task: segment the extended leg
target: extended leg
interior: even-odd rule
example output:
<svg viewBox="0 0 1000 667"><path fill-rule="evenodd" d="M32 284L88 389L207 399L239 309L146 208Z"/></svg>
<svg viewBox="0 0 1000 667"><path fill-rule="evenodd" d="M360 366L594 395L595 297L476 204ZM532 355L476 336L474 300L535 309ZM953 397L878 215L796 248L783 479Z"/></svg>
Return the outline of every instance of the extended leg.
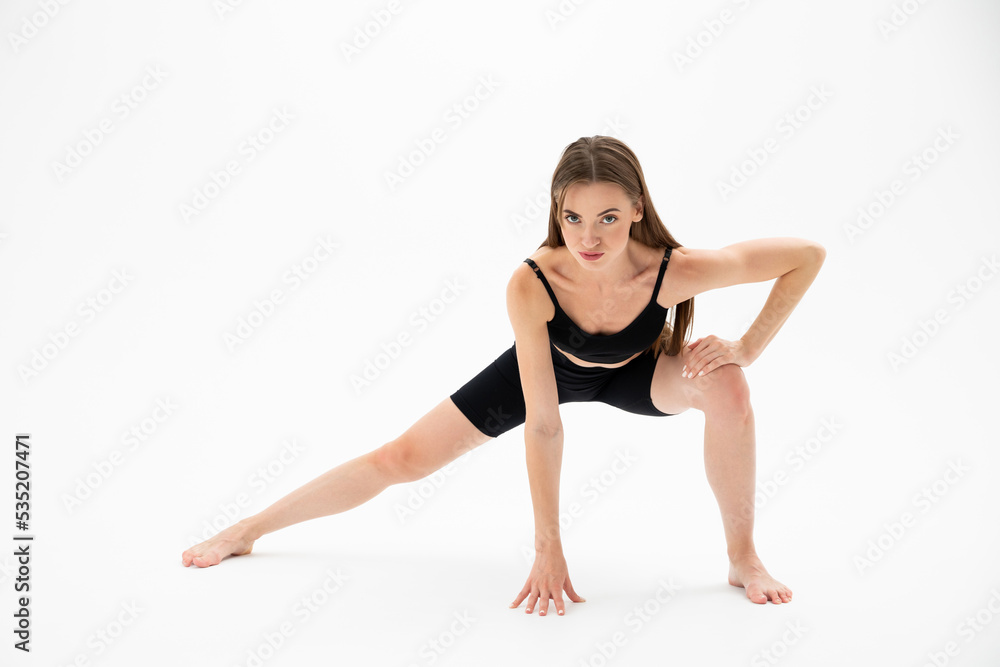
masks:
<svg viewBox="0 0 1000 667"><path fill-rule="evenodd" d="M442 467L462 454L491 439L482 433L459 411L450 398L446 398L397 439L337 466L288 494L257 514L240 521L207 540L183 552L182 564L205 567L218 564L225 556L250 554L254 543L261 536L300 522L342 512L362 504L374 497L390 485L420 479Z"/></svg>

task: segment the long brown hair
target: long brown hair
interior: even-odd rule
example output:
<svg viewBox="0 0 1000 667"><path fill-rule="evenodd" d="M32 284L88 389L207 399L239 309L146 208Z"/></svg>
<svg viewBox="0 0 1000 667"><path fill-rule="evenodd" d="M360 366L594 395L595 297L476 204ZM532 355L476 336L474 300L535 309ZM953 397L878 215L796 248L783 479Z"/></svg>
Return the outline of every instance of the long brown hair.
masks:
<svg viewBox="0 0 1000 667"><path fill-rule="evenodd" d="M619 185L628 195L632 204L636 205L641 197L643 201L643 218L631 224L629 236L642 244L660 249L681 247L667 229L653 206L638 159L629 147L614 137L597 135L592 137L582 137L565 148L552 176L548 237L538 248L565 245L559 222L566 191L572 184L605 182ZM657 357L661 351L672 357L679 353L691 331L693 320L694 297L671 307L659 338L647 349Z"/></svg>

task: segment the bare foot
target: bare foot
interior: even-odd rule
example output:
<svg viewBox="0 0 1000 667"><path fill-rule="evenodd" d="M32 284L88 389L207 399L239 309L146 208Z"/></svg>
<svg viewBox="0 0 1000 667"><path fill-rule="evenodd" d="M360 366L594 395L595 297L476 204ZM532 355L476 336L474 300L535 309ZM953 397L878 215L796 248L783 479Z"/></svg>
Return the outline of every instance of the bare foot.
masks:
<svg viewBox="0 0 1000 667"><path fill-rule="evenodd" d="M775 604L791 601L792 593L790 589L776 580L767 572L759 558L754 554L731 560L728 580L731 585L744 588L748 597L753 603L766 604L769 599Z"/></svg>
<svg viewBox="0 0 1000 667"><path fill-rule="evenodd" d="M228 527L211 538L184 551L182 555L182 563L186 567L192 564L198 567L207 567L216 565L229 556L245 555L251 553L255 540L250 537L246 527L239 522Z"/></svg>

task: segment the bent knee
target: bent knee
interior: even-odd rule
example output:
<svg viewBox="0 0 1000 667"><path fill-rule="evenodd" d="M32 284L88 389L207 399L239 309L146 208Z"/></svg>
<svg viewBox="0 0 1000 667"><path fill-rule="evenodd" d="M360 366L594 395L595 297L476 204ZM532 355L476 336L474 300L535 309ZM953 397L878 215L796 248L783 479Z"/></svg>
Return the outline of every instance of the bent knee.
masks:
<svg viewBox="0 0 1000 667"><path fill-rule="evenodd" d="M726 364L719 367L697 380L699 388L698 396L693 402L694 407L706 413L722 413L731 417L747 418L751 415L750 390L742 368L734 364Z"/></svg>

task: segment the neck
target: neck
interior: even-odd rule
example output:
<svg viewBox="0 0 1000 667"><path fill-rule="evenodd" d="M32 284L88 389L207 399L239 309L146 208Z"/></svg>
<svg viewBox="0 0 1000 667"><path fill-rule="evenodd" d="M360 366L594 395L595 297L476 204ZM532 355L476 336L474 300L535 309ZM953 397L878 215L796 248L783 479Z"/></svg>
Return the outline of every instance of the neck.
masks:
<svg viewBox="0 0 1000 667"><path fill-rule="evenodd" d="M586 270L579 265L574 275L574 280L586 288L601 294L614 291L621 285L630 281L636 276L637 268L641 263L640 258L636 256L636 247L630 238L624 250L610 261L604 267L595 267L591 270ZM577 257L573 261L579 262L581 258Z"/></svg>

